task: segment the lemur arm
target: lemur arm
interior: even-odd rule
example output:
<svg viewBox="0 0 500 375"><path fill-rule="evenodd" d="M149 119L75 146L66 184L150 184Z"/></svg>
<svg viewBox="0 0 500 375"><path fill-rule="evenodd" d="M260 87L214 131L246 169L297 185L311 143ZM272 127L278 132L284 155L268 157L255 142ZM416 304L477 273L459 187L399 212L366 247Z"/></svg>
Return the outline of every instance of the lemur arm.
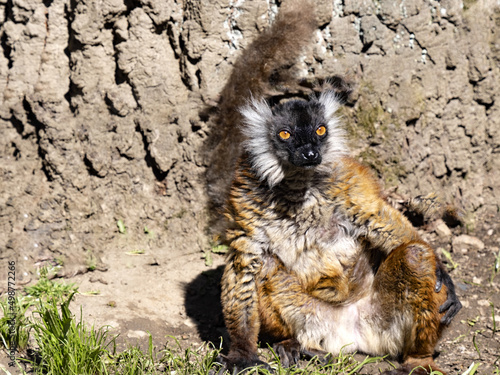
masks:
<svg viewBox="0 0 500 375"><path fill-rule="evenodd" d="M337 178L338 181L346 181L345 186L337 184L333 181L330 193L333 197L342 199L348 203L344 214L352 219L358 228L362 228L362 235L374 246L380 249L387 255L396 248L414 241L422 241L415 229L402 213L394 208L382 198L379 186L369 170L350 158L344 158L340 164L343 168L338 167L334 176L342 174L342 178ZM439 292L444 284L447 288L447 300L440 308L440 312L446 312L441 321L444 324L449 324L454 316L459 312L462 306L456 294L453 281L439 260L436 266L436 282L435 291Z"/></svg>
<svg viewBox="0 0 500 375"><path fill-rule="evenodd" d="M340 202L337 206L341 214L347 217L360 231L359 235L364 238L374 247L380 249L386 256L396 248L414 241L421 241L417 232L408 220L402 214L383 199L378 183L369 170L350 157L345 157L339 161L332 176L332 181L329 192L331 199Z"/></svg>

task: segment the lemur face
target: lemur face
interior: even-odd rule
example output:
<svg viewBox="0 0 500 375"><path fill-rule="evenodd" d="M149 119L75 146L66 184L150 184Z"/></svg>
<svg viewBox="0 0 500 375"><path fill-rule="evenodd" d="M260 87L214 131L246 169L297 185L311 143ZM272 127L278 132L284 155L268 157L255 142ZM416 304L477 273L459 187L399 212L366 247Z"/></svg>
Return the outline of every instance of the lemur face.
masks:
<svg viewBox="0 0 500 375"><path fill-rule="evenodd" d="M344 133L335 114L340 105L334 92L326 91L317 98L313 98L308 101L293 100L277 106L272 109L264 100L251 100L241 111L244 123L243 131L246 138L243 144L257 175L271 187L281 182L287 173L295 173L297 168L308 169L327 167L329 163L333 163L348 152L344 141Z"/></svg>
<svg viewBox="0 0 500 375"><path fill-rule="evenodd" d="M270 135L273 143L276 149L276 153L283 161L288 162L295 166L309 169L320 164L324 158L322 157L328 136L327 122L324 116L322 106L319 102L309 102L294 100L278 106L273 109L272 132Z"/></svg>

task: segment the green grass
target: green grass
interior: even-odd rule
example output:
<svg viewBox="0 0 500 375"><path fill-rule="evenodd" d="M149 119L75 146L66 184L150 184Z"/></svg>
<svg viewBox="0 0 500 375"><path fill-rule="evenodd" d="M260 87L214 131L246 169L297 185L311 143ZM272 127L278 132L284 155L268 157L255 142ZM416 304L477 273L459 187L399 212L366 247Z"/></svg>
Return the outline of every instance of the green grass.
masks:
<svg viewBox="0 0 500 375"><path fill-rule="evenodd" d="M40 271L40 279L35 285L27 287L24 290L28 297L32 299L55 299L60 301L64 298L73 293L77 291L78 288L73 284L68 284L48 279L48 272L47 268L42 268Z"/></svg>
<svg viewBox="0 0 500 375"><path fill-rule="evenodd" d="M221 350L221 347L216 348L211 344L204 344L196 348L190 347L183 349L178 340L173 337L170 338L174 341L173 347L167 347L161 351L161 361L164 365L167 373L179 374L208 375L211 370L216 372L220 369L220 365L216 362Z"/></svg>
<svg viewBox="0 0 500 375"><path fill-rule="evenodd" d="M307 362L305 366L300 368L294 366L287 368L282 367L278 355L271 350L271 353L273 357L270 361L275 369L276 374L289 375L287 374L293 375L297 374L306 375L327 374L336 375L334 374L351 375L358 374L361 369L368 364L381 362L384 359L380 357L365 357L363 361L359 362L354 358L354 354L345 354L341 352L338 356L330 360L328 364L321 364L318 358L314 358ZM268 372L265 374L272 374Z"/></svg>
<svg viewBox="0 0 500 375"><path fill-rule="evenodd" d="M5 299L0 301L5 316L0 319L0 329L1 341L6 351L13 346L18 349L16 372L51 375L61 374L70 375L103 374L130 375L153 374L198 375L218 374L223 367L218 361L222 346L216 347L209 343L196 347L183 345L172 336L163 348L159 351L153 344L153 337L149 334L149 341L145 351L138 346L130 346L121 352L117 352L116 337L105 327L88 326L82 319L82 310L78 320L71 312L69 307L77 290L75 286L47 280L45 273L35 286L24 289L31 294L16 297L12 309ZM353 375L358 374L366 365L383 361L380 357L366 357L359 362L352 354L341 353L324 366L316 357L295 367L285 368L281 365L279 358L272 349L261 349L261 356L272 367L273 372L257 367L248 370L247 374L305 375L334 374ZM8 318L8 311L14 311L16 324L13 330ZM466 374L473 375L476 367ZM162 343L167 341L161 337Z"/></svg>
<svg viewBox="0 0 500 375"><path fill-rule="evenodd" d="M9 304L7 299L1 300L0 303L0 307L2 311L2 318L0 318L0 341L6 349L17 348L18 350L22 350L26 349L28 344L31 326L29 319L27 317L27 310L31 307L33 303L29 298L23 297L15 297L11 304Z"/></svg>
<svg viewBox="0 0 500 375"><path fill-rule="evenodd" d="M451 253L447 251L443 248L439 248L439 249L448 262L446 263L449 269L452 270L456 269L458 266L458 265L452 258L452 257Z"/></svg>
<svg viewBox="0 0 500 375"><path fill-rule="evenodd" d="M123 374L127 375L152 374L200 375L217 374L223 366L217 362L221 349L209 344L185 348L174 338L160 351L153 344L153 337L149 335L149 344L144 352L139 346L131 346L117 354L116 345L117 336L112 335L106 327L87 326L82 319L82 310L78 320L71 312L69 307L77 288L42 277L36 285L25 289L31 294L21 297L16 297L16 330L13 336L5 313L9 307L6 301L0 301L0 305L4 311L4 317L0 321L0 332L3 345L6 350L13 346L18 349L17 362L17 370L26 373L53 375L60 374ZM274 370L274 374L304 375L329 374L355 374L368 363L378 362L382 359L366 357L361 363L352 356L341 354L324 367L316 358L304 363L300 367L283 368L277 355L271 350L263 349L261 354ZM254 368L249 370L247 374L272 374L264 369Z"/></svg>
<svg viewBox="0 0 500 375"><path fill-rule="evenodd" d="M69 309L69 305L74 295L73 292L65 301L60 304L60 314L54 298L49 302L40 302L39 308L35 313L38 317L33 324L34 338L39 350L37 354L41 360L33 363L37 374L65 374L69 375L107 373L104 361L108 352L107 348L113 343L114 338L110 338L106 326L98 329L86 327L81 318L77 322Z"/></svg>
<svg viewBox="0 0 500 375"><path fill-rule="evenodd" d="M117 355L113 356L114 361L110 362L108 365L108 370L114 373L131 375L138 374L158 374L158 360L156 355L153 351L152 341L152 337L150 334L149 341L149 346L148 353L143 353L141 349L137 347L131 347L128 349Z"/></svg>

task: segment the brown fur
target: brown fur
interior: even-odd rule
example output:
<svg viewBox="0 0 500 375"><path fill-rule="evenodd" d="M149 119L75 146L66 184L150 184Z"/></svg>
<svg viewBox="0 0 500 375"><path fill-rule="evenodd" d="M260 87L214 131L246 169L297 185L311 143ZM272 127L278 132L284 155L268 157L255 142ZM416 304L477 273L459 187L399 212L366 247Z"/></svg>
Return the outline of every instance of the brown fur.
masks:
<svg viewBox="0 0 500 375"><path fill-rule="evenodd" d="M370 308L378 314L359 318L380 328L380 335L390 334L394 318L406 316L409 320L402 323L397 332L402 335L401 343L390 343L398 348L383 350L385 344L368 350L369 354L380 355L390 354L403 360L403 369L410 366L437 369L432 359L434 349L443 329L439 308L447 299L447 290L444 286L439 293L435 292L436 272L439 262L433 250L421 239L405 217L382 198L379 187L369 171L350 158L343 158L333 165L331 176L309 176L316 181L308 194L318 195L312 199L297 200L296 191L293 202L282 196L280 188L270 189L257 179L243 157L239 165L230 196L228 215L233 224L228 233L231 249L222 282L222 304L227 327L232 339L231 356L242 352L248 358L256 355L256 344L261 331L283 340L296 339L307 325L301 326L301 322L315 316L323 317L318 311L333 311L348 307L373 295ZM336 245L334 241L348 224L355 233L345 235L355 240L355 246L346 253L330 253L328 258L324 257L323 243ZM303 341L301 343L304 350L328 350L319 342ZM312 263L303 260L315 251L319 253ZM291 253L297 259L288 264L287 258ZM292 236L294 241L288 242L287 236ZM284 250L280 246L293 247Z"/></svg>
<svg viewBox="0 0 500 375"><path fill-rule="evenodd" d="M215 205L222 205L227 194L236 161L240 153L240 144L241 136L239 127L234 125L241 123L242 117L239 110L251 97L261 97L277 91L287 91L281 85L286 84L295 73L294 66L304 49L309 44L316 26L313 1L307 0L292 0L285 3L272 26L261 34L256 40L246 47L241 57L235 63L233 72L223 90L219 101L217 125L213 130L211 136L210 149L212 157L207 175L208 187L210 198Z"/></svg>
<svg viewBox="0 0 500 375"><path fill-rule="evenodd" d="M337 352L345 345L354 342L347 350L358 350L375 355L390 355L403 360L403 366L392 374L409 374L414 367L437 370L431 356L443 329L441 306L447 301L448 287L454 288L449 277L441 288L435 287L442 282L436 274L446 274L435 253L420 237L408 220L387 202L371 172L349 157L340 156L317 168L286 171L284 178L271 187L257 172L248 155L243 153L234 169L231 157L240 153L240 133L241 114L235 109L247 101L250 93L258 99L272 89L272 79L285 76L314 31L313 2L288 1L273 26L250 45L235 65L235 70L222 94L220 109L222 126L217 136L222 140L215 150L208 182L213 184L224 176L234 175L229 193L218 182L209 193L215 196L229 196L225 210L228 226L225 236L231 246L222 280L222 303L225 322L231 338L231 348L226 359L228 367L238 371L252 365L264 365L257 356L257 340L262 333L284 341L276 347L285 365L296 361L298 347L302 354Z"/></svg>

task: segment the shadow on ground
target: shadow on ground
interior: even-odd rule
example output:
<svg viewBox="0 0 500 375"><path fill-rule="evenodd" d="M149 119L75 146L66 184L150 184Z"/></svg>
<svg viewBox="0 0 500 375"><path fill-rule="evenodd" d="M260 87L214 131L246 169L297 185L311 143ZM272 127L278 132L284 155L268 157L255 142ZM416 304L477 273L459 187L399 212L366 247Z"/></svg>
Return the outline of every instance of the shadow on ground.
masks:
<svg viewBox="0 0 500 375"><path fill-rule="evenodd" d="M225 328L220 299L221 292L220 283L222 277L224 266L219 266L218 268L205 271L200 274L191 282L185 287L185 306L187 315L195 322L199 337L204 341L211 342L217 347L219 346L222 338L224 345L224 352L228 350L229 337Z"/></svg>

